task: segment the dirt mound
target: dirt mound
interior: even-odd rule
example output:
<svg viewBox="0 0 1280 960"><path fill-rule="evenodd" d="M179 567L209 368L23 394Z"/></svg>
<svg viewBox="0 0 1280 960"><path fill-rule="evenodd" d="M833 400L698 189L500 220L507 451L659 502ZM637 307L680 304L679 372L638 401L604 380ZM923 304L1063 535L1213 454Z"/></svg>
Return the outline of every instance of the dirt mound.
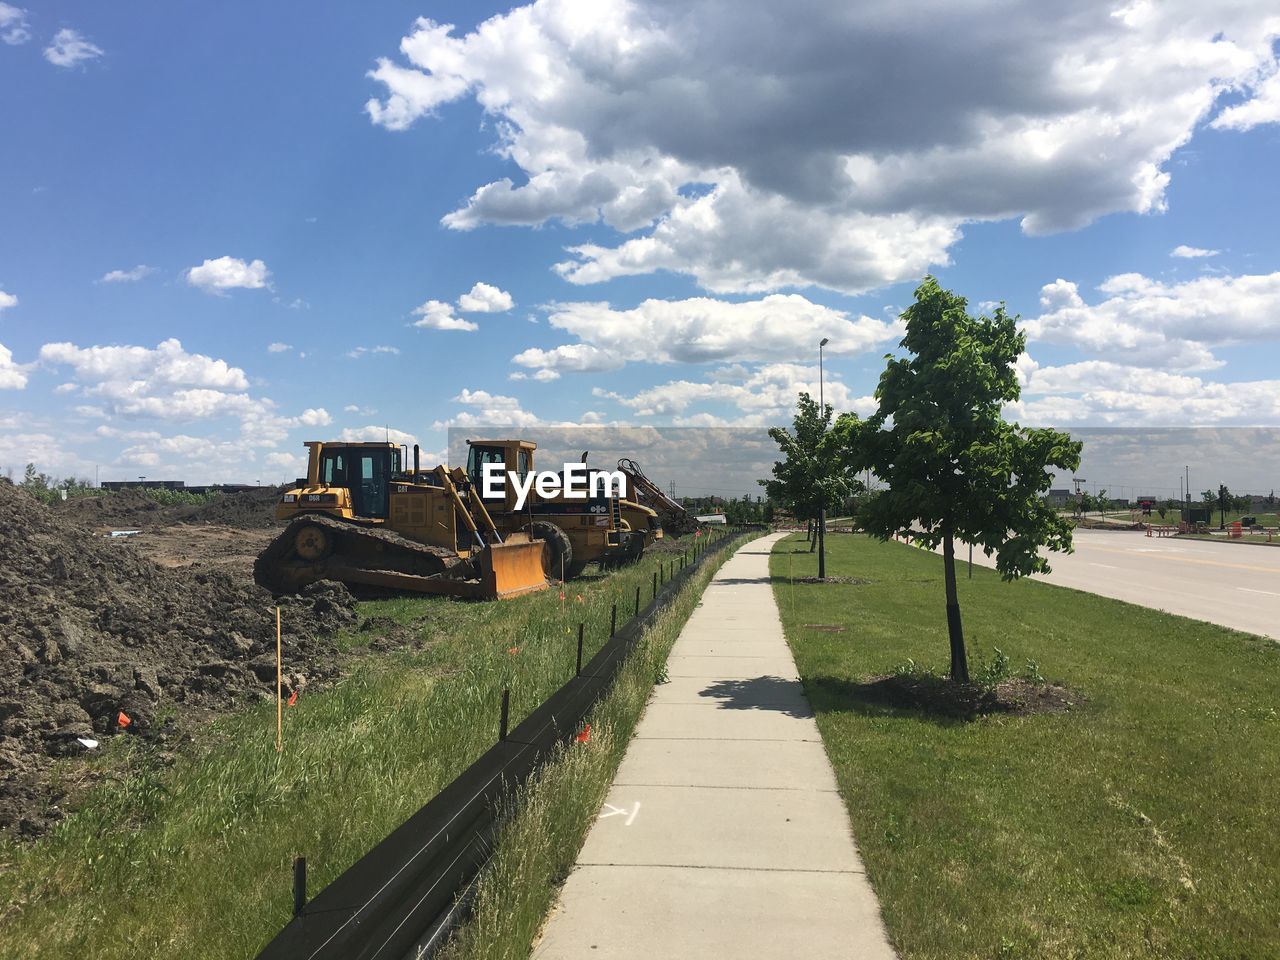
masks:
<svg viewBox="0 0 1280 960"><path fill-rule="evenodd" d="M204 504L163 506L150 495L135 488L76 497L55 503L53 511L86 529L100 531L111 529L149 529L178 523L211 524L247 529L263 529L276 525L275 510L281 489L273 486L217 495Z"/></svg>
<svg viewBox="0 0 1280 960"><path fill-rule="evenodd" d="M53 510L59 515L87 529L138 529L171 523L187 508L163 506L144 492L134 489L125 489L120 491L72 497L65 501L56 501Z"/></svg>
<svg viewBox="0 0 1280 960"><path fill-rule="evenodd" d="M167 569L143 556L126 541L91 536L80 523L42 505L14 487L0 484L0 829L34 835L60 815L42 775L53 757L82 754L86 748L76 738L100 739L121 733L164 738L161 704L212 708L269 695L275 688L273 599L248 579L214 568ZM320 582L298 597L283 600L290 687L337 674L331 632L357 622L352 598L342 585ZM132 721L124 728L117 721L122 710Z"/></svg>
<svg viewBox="0 0 1280 960"><path fill-rule="evenodd" d="M190 509L179 518L185 523L205 523L247 529L261 529L277 526L275 511L282 491L276 487L263 487L256 489L224 494L202 505Z"/></svg>

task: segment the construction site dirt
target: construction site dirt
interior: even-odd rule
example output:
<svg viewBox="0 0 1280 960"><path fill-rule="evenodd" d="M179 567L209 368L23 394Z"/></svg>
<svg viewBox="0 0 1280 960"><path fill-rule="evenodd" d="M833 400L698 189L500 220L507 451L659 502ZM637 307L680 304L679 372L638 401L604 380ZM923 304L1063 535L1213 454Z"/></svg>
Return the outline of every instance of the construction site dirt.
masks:
<svg viewBox="0 0 1280 960"><path fill-rule="evenodd" d="M0 832L34 838L60 819L69 800L66 769L115 736L137 736L164 749L187 735L180 718L272 697L275 692L275 599L251 580L251 560L272 534L269 501L255 491L229 495L196 507L161 507L140 493L115 494L47 507L13 485L0 484ZM288 649L285 683L288 690L333 679L341 668L333 634L359 625L353 599L343 586L324 581L281 601ZM143 531L134 536L109 537L103 531L121 527Z"/></svg>

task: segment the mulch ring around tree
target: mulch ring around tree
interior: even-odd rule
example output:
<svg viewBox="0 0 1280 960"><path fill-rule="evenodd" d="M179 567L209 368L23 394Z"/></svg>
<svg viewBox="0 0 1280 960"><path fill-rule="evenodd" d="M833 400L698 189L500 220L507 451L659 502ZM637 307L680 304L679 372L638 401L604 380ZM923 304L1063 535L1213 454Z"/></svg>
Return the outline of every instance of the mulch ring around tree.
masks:
<svg viewBox="0 0 1280 960"><path fill-rule="evenodd" d="M1035 683L1019 678L1005 680L992 687L975 684L957 684L938 676L905 674L901 675L877 675L860 682L821 677L814 680L814 684L825 691L870 706L897 708L930 716L954 719L971 720L990 715L1023 716L1066 713L1082 705L1085 697L1063 686L1050 683Z"/></svg>

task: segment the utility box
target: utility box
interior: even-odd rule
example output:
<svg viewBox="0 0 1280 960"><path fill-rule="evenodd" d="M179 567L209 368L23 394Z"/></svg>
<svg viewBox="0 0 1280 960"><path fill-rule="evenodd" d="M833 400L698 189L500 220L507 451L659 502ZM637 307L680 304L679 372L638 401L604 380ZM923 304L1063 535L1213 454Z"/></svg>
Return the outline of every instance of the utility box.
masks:
<svg viewBox="0 0 1280 960"><path fill-rule="evenodd" d="M1211 508L1206 506L1192 506L1193 507L1183 509L1181 513L1183 522L1194 524L1208 524L1211 520Z"/></svg>

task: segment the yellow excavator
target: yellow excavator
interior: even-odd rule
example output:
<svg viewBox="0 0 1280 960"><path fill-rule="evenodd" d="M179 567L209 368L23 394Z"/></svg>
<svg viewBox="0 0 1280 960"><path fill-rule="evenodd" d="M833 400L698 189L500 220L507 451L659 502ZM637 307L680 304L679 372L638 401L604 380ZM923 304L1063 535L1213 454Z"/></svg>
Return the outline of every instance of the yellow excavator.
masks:
<svg viewBox="0 0 1280 960"><path fill-rule="evenodd" d="M533 468L534 444L525 440L470 441L467 468L421 468L419 449L415 444L410 468L407 448L393 443L308 442L308 476L283 493L276 516L288 526L259 556L255 564L255 581L275 593L290 593L318 580L331 579L365 590L428 593L480 599L507 598L546 588L548 580L576 577L589 562L622 563L637 559L661 531L655 512L617 496L582 499L530 495L524 509L515 510L516 494L509 483L499 497L482 498L484 464L496 463L524 478Z"/></svg>

